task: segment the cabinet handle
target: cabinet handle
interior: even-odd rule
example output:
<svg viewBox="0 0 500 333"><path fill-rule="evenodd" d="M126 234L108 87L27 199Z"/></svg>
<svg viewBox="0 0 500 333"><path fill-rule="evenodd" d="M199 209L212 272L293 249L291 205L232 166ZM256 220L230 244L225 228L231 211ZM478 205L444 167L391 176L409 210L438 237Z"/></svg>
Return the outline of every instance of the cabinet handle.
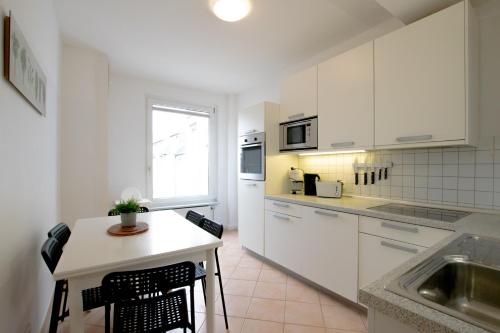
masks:
<svg viewBox="0 0 500 333"><path fill-rule="evenodd" d="M315 210L315 213L320 215L332 217L338 217L338 214L334 213L331 213L318 210Z"/></svg>
<svg viewBox="0 0 500 333"><path fill-rule="evenodd" d="M416 227L411 227L396 225L385 222L382 222L381 225L383 227L397 230L402 231L414 233L418 233L419 231L420 230Z"/></svg>
<svg viewBox="0 0 500 333"><path fill-rule="evenodd" d="M246 185L249 187L255 187L258 185L254 183L250 183Z"/></svg>
<svg viewBox="0 0 500 333"><path fill-rule="evenodd" d="M331 143L330 146L333 147L347 147L354 146L355 142L351 141L352 142L345 142Z"/></svg>
<svg viewBox="0 0 500 333"><path fill-rule="evenodd" d="M423 141L430 140L434 137L433 136L429 134L430 135L422 135L412 136L398 137L397 136L396 141L400 142L404 142Z"/></svg>
<svg viewBox="0 0 500 333"><path fill-rule="evenodd" d="M290 206L290 205L282 203L273 202L273 205L284 208L289 208Z"/></svg>
<svg viewBox="0 0 500 333"><path fill-rule="evenodd" d="M273 216L278 219L289 221L291 219L288 217L274 214Z"/></svg>
<svg viewBox="0 0 500 333"><path fill-rule="evenodd" d="M254 133L258 131L254 129L250 130L248 130L244 133L249 134Z"/></svg>
<svg viewBox="0 0 500 333"><path fill-rule="evenodd" d="M407 247L391 243L385 241L381 241L380 244L382 246L388 247L390 248L399 250L411 253L416 254L418 253L418 249L414 248Z"/></svg>
<svg viewBox="0 0 500 333"><path fill-rule="evenodd" d="M288 119L291 120L304 117L304 113L299 113L297 114L296 114L288 116Z"/></svg>

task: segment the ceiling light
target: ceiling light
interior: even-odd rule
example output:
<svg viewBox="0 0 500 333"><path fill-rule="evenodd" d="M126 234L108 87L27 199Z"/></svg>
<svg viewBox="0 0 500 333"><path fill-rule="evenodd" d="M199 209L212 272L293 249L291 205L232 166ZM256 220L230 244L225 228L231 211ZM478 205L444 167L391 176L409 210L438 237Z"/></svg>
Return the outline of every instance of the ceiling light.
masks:
<svg viewBox="0 0 500 333"><path fill-rule="evenodd" d="M346 150L342 151L338 151L324 152L306 153L300 153L299 156L309 156L326 155L343 154L362 153L367 152L364 150Z"/></svg>
<svg viewBox="0 0 500 333"><path fill-rule="evenodd" d="M213 0L211 3L214 14L220 19L224 21L231 22L239 21L248 15L251 9L251 5L250 0Z"/></svg>

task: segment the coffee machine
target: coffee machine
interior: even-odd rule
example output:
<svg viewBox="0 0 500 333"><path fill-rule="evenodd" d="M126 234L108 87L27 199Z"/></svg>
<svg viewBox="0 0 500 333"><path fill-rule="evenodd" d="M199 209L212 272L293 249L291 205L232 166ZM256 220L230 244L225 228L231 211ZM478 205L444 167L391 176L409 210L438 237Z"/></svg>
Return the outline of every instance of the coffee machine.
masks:
<svg viewBox="0 0 500 333"><path fill-rule="evenodd" d="M290 188L290 192L293 194L300 194L303 192L304 186L304 174L303 170L297 168L291 167L290 171L289 172Z"/></svg>
<svg viewBox="0 0 500 333"><path fill-rule="evenodd" d="M316 180L320 180L320 178L319 174L306 173L305 175L304 173L304 194L307 195L313 195L313 196L317 195L316 188Z"/></svg>

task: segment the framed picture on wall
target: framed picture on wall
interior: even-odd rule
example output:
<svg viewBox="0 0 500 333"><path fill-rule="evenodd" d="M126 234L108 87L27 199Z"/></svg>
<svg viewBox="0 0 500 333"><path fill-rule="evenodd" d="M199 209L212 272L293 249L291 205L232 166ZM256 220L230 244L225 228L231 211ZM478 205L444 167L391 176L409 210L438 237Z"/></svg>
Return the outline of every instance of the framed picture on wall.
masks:
<svg viewBox="0 0 500 333"><path fill-rule="evenodd" d="M27 100L41 115L46 116L46 94L47 80L45 75L29 46L19 26L14 19L11 12L4 19L4 76Z"/></svg>

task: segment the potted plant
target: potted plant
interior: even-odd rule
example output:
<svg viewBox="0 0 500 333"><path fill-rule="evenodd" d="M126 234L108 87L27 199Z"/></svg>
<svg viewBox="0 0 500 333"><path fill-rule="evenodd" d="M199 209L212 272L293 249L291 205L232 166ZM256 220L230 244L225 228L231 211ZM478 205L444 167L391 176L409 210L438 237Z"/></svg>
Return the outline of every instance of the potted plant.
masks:
<svg viewBox="0 0 500 333"><path fill-rule="evenodd" d="M123 200L116 204L114 209L120 213L122 226L125 227L136 227L136 217L139 210L140 206L136 199L132 198L131 199L124 201Z"/></svg>

